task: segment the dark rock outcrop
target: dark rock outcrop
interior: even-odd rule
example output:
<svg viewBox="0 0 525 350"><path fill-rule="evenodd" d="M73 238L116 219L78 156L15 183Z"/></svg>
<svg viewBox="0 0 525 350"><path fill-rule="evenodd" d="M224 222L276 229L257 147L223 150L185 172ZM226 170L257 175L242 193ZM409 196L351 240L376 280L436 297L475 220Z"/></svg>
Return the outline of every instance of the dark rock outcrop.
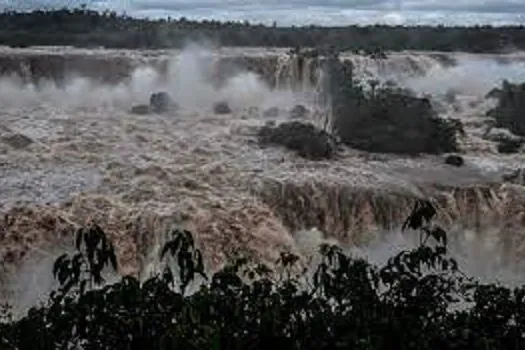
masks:
<svg viewBox="0 0 525 350"><path fill-rule="evenodd" d="M279 116L280 112L279 108L277 107L272 107L265 110L264 109L263 115L264 117L275 118Z"/></svg>
<svg viewBox="0 0 525 350"><path fill-rule="evenodd" d="M16 133L2 137L1 141L6 144L15 149L24 149L28 147L35 142L32 139L25 135L17 133Z"/></svg>
<svg viewBox="0 0 525 350"><path fill-rule="evenodd" d="M169 94L165 92L159 92L151 94L149 102L150 106L150 110L155 113L162 114L177 109L177 106Z"/></svg>
<svg viewBox="0 0 525 350"><path fill-rule="evenodd" d="M231 108L230 108L228 103L224 101L222 101L214 104L213 109L215 114L227 114L231 113Z"/></svg>
<svg viewBox="0 0 525 350"><path fill-rule="evenodd" d="M497 149L499 153L503 153L507 154L512 153L517 153L520 151L521 147L524 143L524 139L504 139L506 140L501 140L498 144Z"/></svg>
<svg viewBox="0 0 525 350"><path fill-rule="evenodd" d="M141 104L143 105L137 105L132 107L130 112L133 114L141 115L145 115L150 113L151 112L150 107L151 106L147 105Z"/></svg>
<svg viewBox="0 0 525 350"><path fill-rule="evenodd" d="M305 119L307 116L309 111L308 110L305 106L298 104L293 107L290 112L290 118L295 119Z"/></svg>
<svg viewBox="0 0 525 350"><path fill-rule="evenodd" d="M464 165L464 160L461 156L453 154L454 155L449 155L445 158L445 162L446 164L454 166L459 167Z"/></svg>
<svg viewBox="0 0 525 350"><path fill-rule="evenodd" d="M264 146L271 145L278 145L283 146L298 153L302 157L313 160L329 159L335 157L337 150L337 144L333 137L325 131L318 129L313 124L295 121L282 123L276 126L269 124L266 125L259 130L258 135L260 144Z"/></svg>
<svg viewBox="0 0 525 350"><path fill-rule="evenodd" d="M507 173L502 176L502 181L520 185L521 185L525 184L525 168L519 168Z"/></svg>

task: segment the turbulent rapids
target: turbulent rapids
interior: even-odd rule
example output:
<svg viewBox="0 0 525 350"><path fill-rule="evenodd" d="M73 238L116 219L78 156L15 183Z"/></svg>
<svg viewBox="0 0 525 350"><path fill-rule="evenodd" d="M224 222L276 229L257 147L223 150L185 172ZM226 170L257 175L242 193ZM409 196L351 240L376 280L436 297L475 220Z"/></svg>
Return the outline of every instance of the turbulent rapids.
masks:
<svg viewBox="0 0 525 350"><path fill-rule="evenodd" d="M525 236L525 188L520 180L502 181L522 166L525 154L504 155L496 153L496 144L485 137L487 126L484 113L493 103L484 96L502 79L525 82L525 54L477 55L413 52L393 53L385 61L349 54L342 58L352 62L359 77L390 80L431 97L442 116L462 119L467 135L461 140L465 166L455 167L445 164L441 156L403 157L362 152L347 148L336 160L309 161L279 147L261 148L256 141L257 130L267 122L289 120L291 109L298 104L308 107L310 120L320 125L318 59L301 60L283 50L257 49L224 49L209 51L193 45L183 51L138 51L82 50L62 48L1 49L0 116L0 207L4 214L0 227L1 291L9 299L15 292L19 305L31 305L52 286L50 267L58 253L72 248L72 229L93 219L105 229L116 244L123 274L147 276L156 269L159 249L171 227L184 227L194 232L210 267L217 267L238 250L263 260L274 261L279 251L290 250L304 254L323 239L335 240L355 251L380 260L401 246L416 243L418 238L400 234L398 228L417 198L430 197L440 206L440 222L451 230L455 250L472 273L514 281L524 272ZM152 92L168 91L180 107L176 112L161 114L130 114L132 106L147 103ZM212 106L219 101L227 101L232 113L215 114ZM263 111L276 106L278 113L270 116Z"/></svg>

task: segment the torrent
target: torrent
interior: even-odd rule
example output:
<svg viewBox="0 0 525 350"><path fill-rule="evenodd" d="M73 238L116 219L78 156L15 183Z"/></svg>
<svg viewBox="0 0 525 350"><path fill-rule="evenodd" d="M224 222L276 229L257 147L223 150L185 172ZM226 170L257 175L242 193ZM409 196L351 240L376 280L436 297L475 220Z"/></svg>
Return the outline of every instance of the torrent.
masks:
<svg viewBox="0 0 525 350"><path fill-rule="evenodd" d="M456 250L477 267L477 256L494 256L494 264L523 273L525 190L522 184L503 181L525 161L523 154L497 154L495 143L483 137L488 125L483 115L492 103L483 96L503 78L525 80L522 56L503 62L487 55L400 53L379 61L353 54L345 54L341 59L351 61L359 78L390 80L424 94L431 95L442 116L462 119L467 133L461 141L465 166L448 166L440 156L401 157L393 155L373 154L345 148L335 160L309 161L279 147L259 147L256 132L264 123L290 120L292 108L302 104L309 112L305 118L317 124L315 92L319 87L319 58L302 59L286 51L259 49L230 49L210 50L194 45L180 51L78 50L61 48L1 49L0 56L3 77L0 82L0 155L1 187L0 249L2 297L10 300L16 294L21 307L33 305L52 288L51 265L59 253L72 251L74 229L92 221L100 225L116 245L121 273L147 277L159 270L159 251L173 228L185 228L193 232L211 270L218 268L238 252L272 264L282 250L304 255L310 243L329 240L373 254L374 248L400 235L410 242L414 233L398 231L418 198L430 198L440 210L437 222L450 231ZM168 91L180 109L164 114L130 114L131 106L147 103L151 92ZM226 100L231 110L221 114L214 113L214 104ZM464 246L476 247L478 255L468 255ZM453 91L457 99L449 104L445 93ZM451 78L460 75L471 77L469 83ZM269 116L263 112L274 106L277 112Z"/></svg>

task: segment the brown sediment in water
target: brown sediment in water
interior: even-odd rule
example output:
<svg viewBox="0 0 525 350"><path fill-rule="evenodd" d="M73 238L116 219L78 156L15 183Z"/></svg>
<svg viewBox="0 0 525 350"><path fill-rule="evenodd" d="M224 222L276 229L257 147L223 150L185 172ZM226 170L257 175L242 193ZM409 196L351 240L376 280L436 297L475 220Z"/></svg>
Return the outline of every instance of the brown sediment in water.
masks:
<svg viewBox="0 0 525 350"><path fill-rule="evenodd" d="M365 245L387 231L399 228L417 198L432 198L439 207L439 222L449 228L458 227L475 231L477 235L500 235L508 256L522 257L523 233L516 234L524 225L525 187L501 183L502 172L521 166L525 155L499 155L494 153L494 145L480 136L484 124L481 116L487 103L470 104L472 97L460 98L462 112L448 112L466 121L467 137L464 141L465 167L450 167L439 157L402 158L391 155L370 155L347 149L336 160L311 162L278 147L258 148L256 130L268 120L285 121L288 115L267 118L249 108L278 106L287 111L299 102L313 110L316 106L305 95L272 91L252 77L241 74L218 91L193 80L198 72L167 67L176 73L164 78L169 84L158 83L156 77L133 74L128 86L88 85L74 81L64 90L48 87L38 90L0 82L2 109L0 119L0 140L6 140L12 135L21 135L33 140L21 149L0 141L0 184L4 190L0 195L0 205L8 220L0 224L0 256L4 277L26 263L43 255L57 255L72 244L74 228L91 220L99 224L116 245L122 274L147 275L158 268L158 252L172 227L182 227L193 231L210 267L220 266L234 251L241 251L263 261L273 262L281 250L297 250L296 231L314 228L346 245ZM170 88L170 83L179 83L186 91L172 90L183 108L180 112L164 115L134 115L127 113L133 104L146 103L150 92ZM285 86L298 77L292 62L285 58L279 68L270 63L274 80ZM231 100L232 114L213 115L213 103L226 97ZM410 65L420 62L420 69L414 70L415 76L432 63L432 59L419 56L410 59ZM360 63L372 73L380 68L368 60L354 57ZM385 65L387 70L406 65L400 57ZM193 97L197 103L184 106L185 100Z"/></svg>

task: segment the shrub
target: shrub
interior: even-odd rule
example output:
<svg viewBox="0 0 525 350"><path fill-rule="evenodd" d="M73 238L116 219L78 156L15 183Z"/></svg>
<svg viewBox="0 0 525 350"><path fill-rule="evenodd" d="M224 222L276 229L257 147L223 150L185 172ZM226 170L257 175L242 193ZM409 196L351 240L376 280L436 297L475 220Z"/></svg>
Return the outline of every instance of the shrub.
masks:
<svg viewBox="0 0 525 350"><path fill-rule="evenodd" d="M449 257L446 232L431 223L436 211L430 202L418 201L403 226L404 232L420 233L420 244L417 248L400 252L380 267L345 254L340 247L324 244L319 248L320 262L311 273L297 269L299 258L291 253L282 253L274 270L241 257L225 266L192 294L185 294L185 287L197 276L208 277L204 271L201 255L189 231L173 231L173 239L162 248L161 257L171 256L176 265L167 263L163 272L141 283L133 277L125 276L119 282L95 288L81 288L82 281L99 282L101 267L113 265L113 248L103 232L96 225L80 231L76 252L72 258L61 256L55 264L55 273L61 285L47 304L33 308L20 320L0 321L0 343L3 349L46 349L69 348L96 349L167 349L178 348L201 349L262 349L270 346L297 349L323 349L346 348L371 349L521 349L525 344L522 334L525 326L525 287L510 289L500 285L478 283L466 277L455 260ZM471 308L450 309L454 302L472 302Z"/></svg>
<svg viewBox="0 0 525 350"><path fill-rule="evenodd" d="M324 244L320 248L320 261L311 277L305 273L293 273L293 267L298 265L298 256L283 252L275 268L288 272L279 278L267 266L252 264L242 258L231 262L215 274L193 294L185 295L185 286L198 275L205 277L201 255L189 231L173 231L173 239L161 250L161 257L172 256L177 266L166 265L164 272L141 283L133 277L125 276L120 282L97 289L80 287L83 281L99 281L101 268L113 260L112 245L96 225L78 232L77 253L71 259L62 255L55 264L55 273L61 284L47 305L33 308L20 320L0 323L0 342L5 349L44 349L67 348L100 349L149 348L234 349L263 349L270 345L300 349L328 349L339 348L386 349L398 348L409 349L482 349L521 348L525 345L521 335L525 317L524 304L525 288L508 289L497 285L482 285L465 278L454 259L447 256L447 236L445 231L430 224L436 212L431 203L420 200L404 224L403 230L420 230L421 244L416 249L399 252L382 267L375 267L364 260L349 257L339 247ZM457 311L449 311L449 306L456 300L471 300L473 308ZM178 268L179 283L175 282L174 268Z"/></svg>

